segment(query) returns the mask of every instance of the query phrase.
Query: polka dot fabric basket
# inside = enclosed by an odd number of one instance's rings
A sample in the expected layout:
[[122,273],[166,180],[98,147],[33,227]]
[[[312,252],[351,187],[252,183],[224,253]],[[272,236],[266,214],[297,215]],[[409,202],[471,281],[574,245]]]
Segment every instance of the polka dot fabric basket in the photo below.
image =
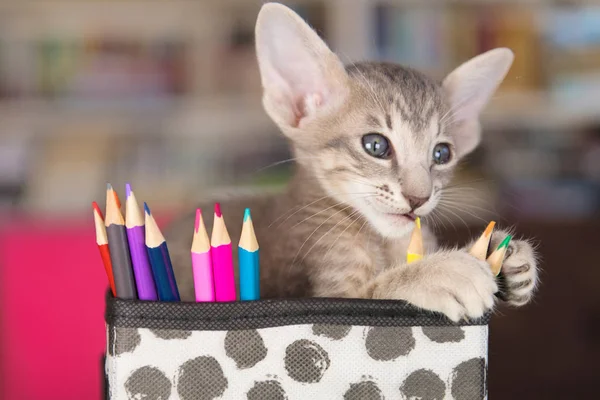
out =
[[106,314],[108,339],[105,369],[107,386],[107,398],[117,400],[207,400],[211,399],[288,400],[305,399],[314,400],[445,399],[466,400],[486,398],[488,318],[456,325],[442,316],[424,312],[400,301],[384,301],[316,298],[271,300],[228,303],[175,303],[122,300],[108,296]]

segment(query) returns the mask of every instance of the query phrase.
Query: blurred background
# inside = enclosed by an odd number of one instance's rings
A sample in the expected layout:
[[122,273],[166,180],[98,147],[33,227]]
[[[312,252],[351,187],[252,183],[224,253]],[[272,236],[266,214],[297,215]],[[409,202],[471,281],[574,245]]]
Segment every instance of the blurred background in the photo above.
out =
[[[131,182],[139,199],[148,202],[164,223],[181,211],[191,211],[194,201],[209,191],[231,188],[279,188],[292,171],[287,163],[264,169],[269,165],[290,158],[286,142],[262,110],[259,77],[254,52],[253,26],[262,1],[241,0],[168,0],[2,1],[0,10],[0,399],[101,399],[101,355],[104,347],[103,304],[106,278],[95,245],[90,201],[104,204],[105,182],[111,182],[124,197],[124,182]],[[519,310],[501,308],[490,325],[489,384],[491,399],[564,399],[597,397],[600,349],[600,266],[596,251],[600,227],[600,1],[426,0],[284,0],[309,22],[345,62],[372,59],[404,63],[440,78],[464,61],[488,49],[504,45],[516,52],[515,64],[482,117],[484,136],[481,148],[466,161],[455,182],[466,187],[464,204],[446,212],[437,227],[448,243],[464,242],[481,231],[490,218],[536,239],[542,259],[542,285],[535,303]]]

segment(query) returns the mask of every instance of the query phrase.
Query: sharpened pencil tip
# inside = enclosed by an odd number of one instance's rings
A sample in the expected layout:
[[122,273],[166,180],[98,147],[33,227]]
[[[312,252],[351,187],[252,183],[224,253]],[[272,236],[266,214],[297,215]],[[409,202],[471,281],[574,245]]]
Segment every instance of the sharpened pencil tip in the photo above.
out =
[[126,198],[129,198],[131,194],[131,187],[129,183],[126,183]]
[[220,203],[215,203],[214,211],[217,217],[221,217],[222,216]]
[[197,208],[196,213],[194,229],[196,233],[198,232],[201,218],[202,212],[200,208]]
[[146,214],[151,215],[151,212],[146,202],[144,202],[144,209],[146,213]]
[[491,221],[486,228],[484,232],[484,236],[486,237],[490,236],[495,225],[495,221]]
[[92,204],[93,208],[98,214],[102,219],[104,219],[103,215],[97,203],[98,202],[93,201]]
[[249,219],[251,219],[251,217],[250,208],[246,208],[244,213],[244,217],[243,221],[245,222]]
[[508,247],[509,244],[512,238],[511,234],[510,236],[509,234],[500,244],[497,249],[499,250],[503,248]]
[[111,184],[109,183],[107,183],[107,190],[113,190],[113,188]]
[[417,229],[421,229],[421,224],[420,217],[417,217],[415,220],[416,226],[419,228]]

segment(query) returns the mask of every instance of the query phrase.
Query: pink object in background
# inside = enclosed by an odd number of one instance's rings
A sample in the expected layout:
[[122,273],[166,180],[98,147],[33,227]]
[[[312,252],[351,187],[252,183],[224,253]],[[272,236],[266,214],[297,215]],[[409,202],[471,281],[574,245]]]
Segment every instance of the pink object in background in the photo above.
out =
[[50,221],[40,224],[11,222],[6,225],[3,220],[0,239],[0,398],[9,400],[102,399],[101,358],[105,349],[104,300],[108,285],[107,278],[95,245],[92,221],[69,225],[62,221]]

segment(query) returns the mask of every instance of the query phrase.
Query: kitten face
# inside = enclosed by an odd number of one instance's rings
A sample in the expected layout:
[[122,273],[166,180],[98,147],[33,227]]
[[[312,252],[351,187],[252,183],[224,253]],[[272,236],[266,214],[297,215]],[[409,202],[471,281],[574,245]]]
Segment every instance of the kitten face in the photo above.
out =
[[475,58],[456,69],[442,83],[438,83],[411,69],[388,63],[358,63],[346,68],[317,35],[294,13],[282,5],[271,3],[263,6],[258,18],[256,30],[257,53],[264,91],[263,102],[268,114],[291,140],[299,163],[312,172],[324,190],[340,202],[356,208],[384,237],[400,237],[412,230],[414,217],[429,214],[438,203],[441,189],[448,183],[458,160],[476,147],[480,136],[478,115],[506,74],[512,62],[512,52],[507,49],[496,49]]
[[344,105],[338,111],[304,126],[310,132],[305,135],[318,140],[296,142],[296,151],[300,162],[318,178],[321,185],[330,195],[339,201],[353,206],[383,235],[389,237],[403,236],[411,229],[414,217],[427,215],[438,203],[441,188],[449,181],[458,158],[447,113],[449,109],[441,86],[415,71],[391,64],[363,63],[347,67],[349,94]]

